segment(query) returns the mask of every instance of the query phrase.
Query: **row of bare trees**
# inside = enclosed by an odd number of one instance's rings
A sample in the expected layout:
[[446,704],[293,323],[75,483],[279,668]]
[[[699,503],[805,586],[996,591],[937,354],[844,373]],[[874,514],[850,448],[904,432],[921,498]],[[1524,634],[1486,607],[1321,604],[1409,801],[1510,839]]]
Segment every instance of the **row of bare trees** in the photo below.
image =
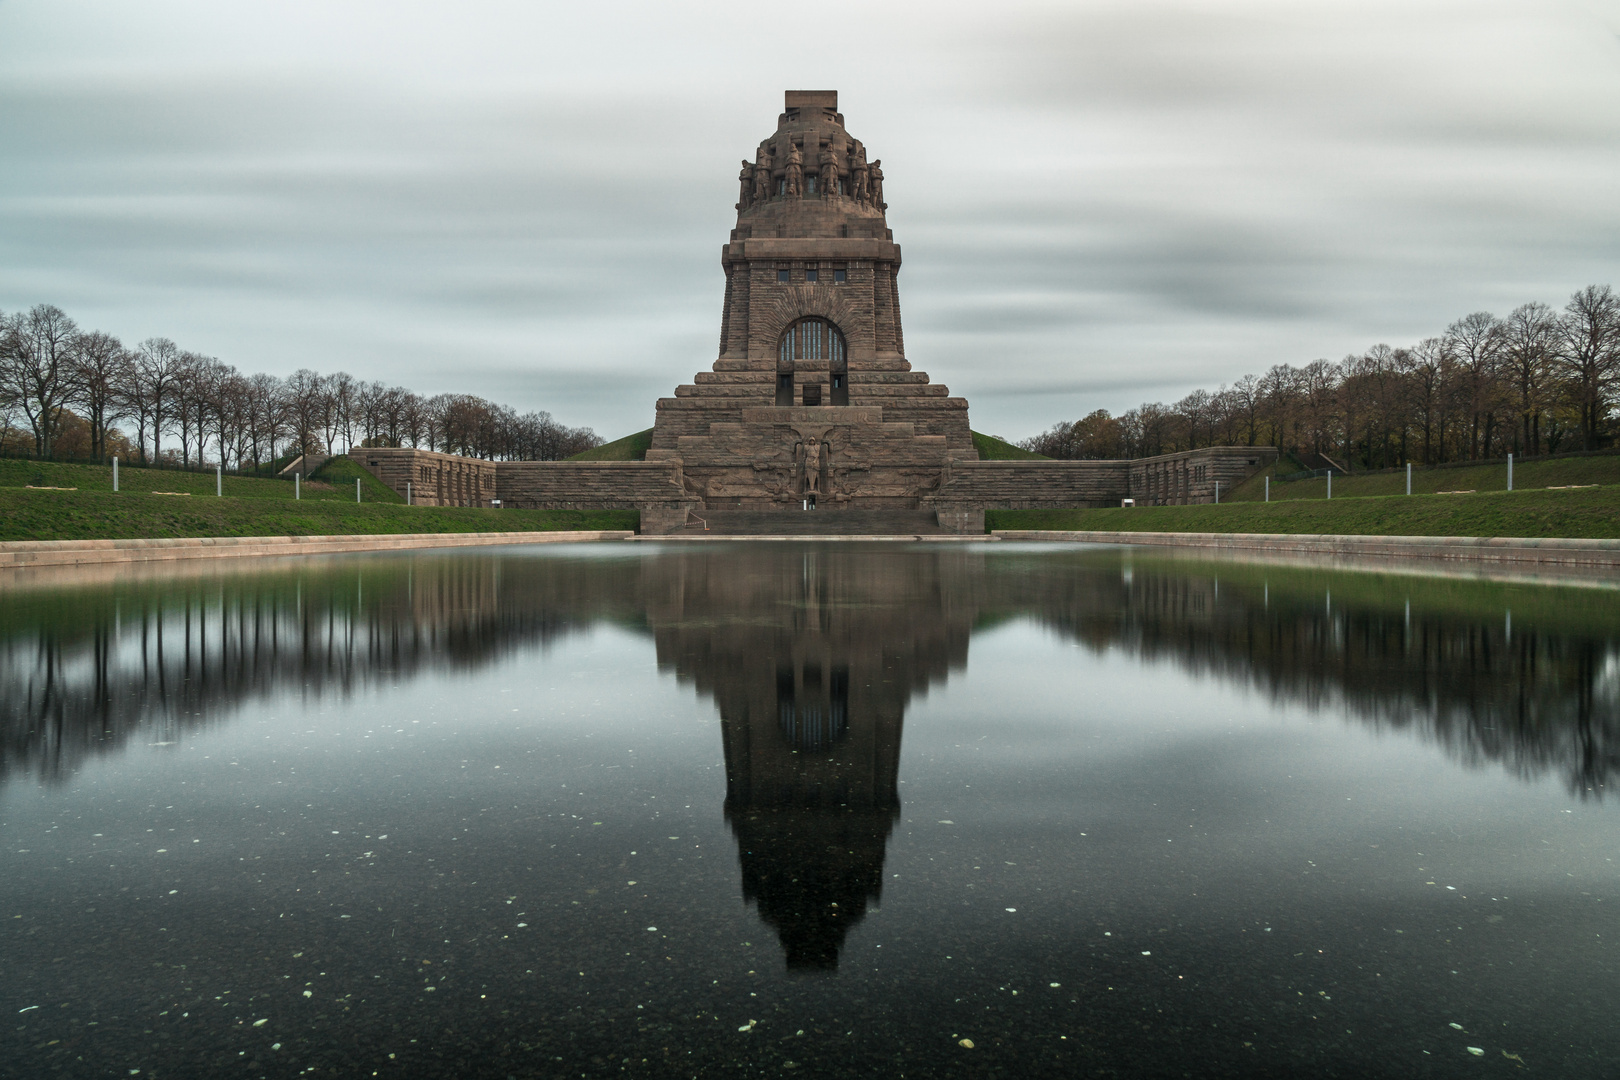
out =
[[1381,344],[1339,361],[1318,360],[1300,367],[1280,363],[1261,376],[1249,375],[1215,392],[1198,389],[1173,405],[1149,403],[1116,417],[1101,409],[1018,444],[1054,458],[1116,459],[1151,456],[1215,445],[1271,445],[1291,454],[1330,454],[1349,467],[1385,468],[1411,461],[1427,464],[1559,451],[1600,449],[1614,444],[1616,398],[1620,391],[1620,299],[1609,286],[1589,286],[1575,293],[1561,313],[1540,302],[1523,304],[1503,319],[1481,311],[1455,321],[1443,334],[1400,349]]
[[81,330],[59,307],[43,304],[0,318],[0,453],[22,449],[3,442],[30,440],[33,454],[48,459],[63,451],[100,459],[111,453],[130,453],[144,463],[199,465],[208,460],[239,470],[300,453],[331,453],[357,446],[409,446],[491,459],[558,460],[602,443],[592,430],[559,425],[547,412],[517,413],[514,409],[470,395],[444,394],[424,398],[404,388],[301,368],[285,379],[263,373],[246,375],[220,360],[183,350],[168,338],[150,338],[130,349],[108,333]]

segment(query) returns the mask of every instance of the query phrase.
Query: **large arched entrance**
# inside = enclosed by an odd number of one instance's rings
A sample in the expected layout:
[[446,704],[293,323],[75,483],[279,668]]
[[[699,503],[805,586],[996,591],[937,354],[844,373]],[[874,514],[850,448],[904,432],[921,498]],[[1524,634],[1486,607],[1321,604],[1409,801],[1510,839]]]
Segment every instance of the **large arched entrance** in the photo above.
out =
[[800,379],[804,405],[848,405],[848,363],[845,337],[835,324],[821,316],[798,319],[782,332],[778,349],[776,405],[795,405],[795,373],[801,369],[811,372],[826,372],[826,379]]

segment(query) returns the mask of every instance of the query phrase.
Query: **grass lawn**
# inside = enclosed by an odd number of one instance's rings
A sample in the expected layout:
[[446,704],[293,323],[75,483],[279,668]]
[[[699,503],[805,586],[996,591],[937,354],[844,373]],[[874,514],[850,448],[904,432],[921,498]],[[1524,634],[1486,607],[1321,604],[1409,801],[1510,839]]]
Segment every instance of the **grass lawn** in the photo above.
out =
[[[0,489],[30,486],[75,488],[82,492],[112,492],[111,466],[0,459]],[[364,501],[403,503],[403,499],[350,458],[337,457],[301,484],[303,501],[334,501],[354,503],[354,479],[360,478]],[[120,493],[177,492],[195,497],[215,497],[215,473],[120,466]],[[247,499],[292,500],[294,487],[293,478],[234,476],[228,473],[223,477],[224,496]]]
[[[109,539],[221,536],[322,535],[637,529],[640,516],[636,511],[553,511],[456,507],[412,507],[351,459],[339,457],[302,484],[303,499],[294,501],[292,480],[224,477],[225,498],[216,497],[214,475],[170,470],[120,468],[120,493],[112,492],[110,467],[0,459],[0,540]],[[363,502],[355,503],[354,480],[361,480]],[[43,487],[78,490],[44,490],[25,486],[37,482]]]
[[1052,510],[987,511],[987,529],[1004,529],[1388,535],[1620,538],[1620,484],[1570,490],[1523,490],[1473,494],[1339,498],[1339,478],[1335,479],[1335,499],[1231,502],[1186,506]]

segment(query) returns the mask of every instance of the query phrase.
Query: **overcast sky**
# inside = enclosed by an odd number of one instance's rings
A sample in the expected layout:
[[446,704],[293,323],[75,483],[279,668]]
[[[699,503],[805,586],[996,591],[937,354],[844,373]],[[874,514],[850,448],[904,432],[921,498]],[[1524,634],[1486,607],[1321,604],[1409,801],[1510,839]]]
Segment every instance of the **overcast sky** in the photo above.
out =
[[1102,406],[1115,412],[1288,363],[1417,340],[1464,314],[1541,300],[1559,305],[1580,285],[1620,281],[1620,0],[1103,3],[433,3],[0,0],[0,310],[49,301],[130,343],[157,334],[250,371],[341,370],[426,392],[471,392],[616,436],[650,425],[655,400],[715,360],[723,283],[718,253],[734,220],[737,162],[774,128],[784,88],[837,89],[849,129],[884,163],[890,224],[906,255],[901,280],[909,360],[969,399],[974,427],[1016,439]]

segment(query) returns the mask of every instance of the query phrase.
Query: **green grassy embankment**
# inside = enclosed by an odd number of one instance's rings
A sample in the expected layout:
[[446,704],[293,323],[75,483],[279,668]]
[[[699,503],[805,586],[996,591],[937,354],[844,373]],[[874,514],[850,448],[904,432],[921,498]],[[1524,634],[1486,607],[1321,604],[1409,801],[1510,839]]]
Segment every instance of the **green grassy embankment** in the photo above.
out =
[[649,428],[580,453],[564,459],[570,461],[643,461],[652,442],[653,429]]
[[[555,511],[411,506],[349,458],[335,458],[302,486],[303,499],[294,501],[292,480],[225,476],[223,498],[216,497],[213,474],[121,467],[119,493],[112,492],[111,467],[12,460],[0,461],[0,540],[116,539],[223,536],[324,535],[637,529],[640,515],[634,511]],[[363,503],[354,501],[354,479],[361,479]]]
[[[1555,458],[1516,463],[1514,471],[1514,491],[1561,486],[1620,484],[1620,454],[1605,454],[1582,457]],[[1413,468],[1413,495],[1447,492],[1503,492],[1506,488],[1506,464]],[[1333,481],[1333,499],[1405,495],[1405,472],[1335,475]],[[1322,500],[1326,497],[1327,478],[1282,482],[1273,477],[1270,488],[1270,501]],[[1287,474],[1294,467],[1287,464],[1263,471],[1222,496],[1222,502],[1262,502],[1265,497],[1265,477],[1274,473]]]
[[1339,498],[1339,478],[1335,478],[1335,499],[1231,502],[1213,505],[1057,510],[987,511],[987,529],[1006,529],[1382,535],[1620,538],[1620,484],[1570,490],[1527,490],[1476,494]]
[[981,460],[1049,460],[1043,455],[1025,450],[996,437],[975,431],[971,433],[974,444],[979,453]]

